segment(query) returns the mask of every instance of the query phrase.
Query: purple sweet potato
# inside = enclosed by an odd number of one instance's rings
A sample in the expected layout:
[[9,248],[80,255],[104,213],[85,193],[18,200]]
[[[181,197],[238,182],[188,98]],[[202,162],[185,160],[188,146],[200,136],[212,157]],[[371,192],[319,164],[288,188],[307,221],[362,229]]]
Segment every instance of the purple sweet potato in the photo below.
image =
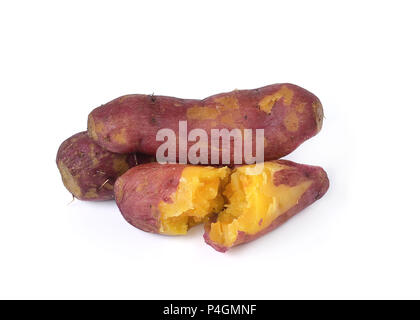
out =
[[136,166],[117,179],[114,187],[116,202],[124,218],[132,225],[144,231],[170,235],[185,234],[191,226],[204,222],[205,226],[204,240],[215,249],[224,252],[232,247],[255,239],[274,229],[291,217],[322,197],[329,187],[329,180],[324,170],[319,167],[299,164],[284,160],[277,160],[254,165],[239,166],[233,169],[226,167],[210,167],[175,164],[166,164],[152,163]]
[[320,167],[298,164],[290,161],[282,160],[264,162],[264,168],[260,174],[252,174],[252,170],[256,165],[243,166],[235,168],[230,177],[230,181],[223,193],[227,200],[226,209],[217,215],[213,216],[206,222],[204,240],[217,251],[224,252],[234,246],[254,240],[276,228],[291,217],[322,197],[326,192],[329,186],[329,182],[326,172]]
[[113,187],[116,178],[121,175],[136,164],[153,161],[153,157],[147,156],[140,154],[120,154],[109,152],[98,145],[89,137],[87,131],[76,134],[64,141],[59,148],[56,159],[56,162],[64,184],[68,191],[81,200],[88,200],[92,201],[99,200],[109,200],[114,198]]
[[[177,147],[179,142],[179,121],[187,121],[187,134],[196,129],[203,129],[211,138],[211,129],[226,129],[230,131],[234,129],[252,129],[252,150],[256,150],[256,129],[264,129],[264,157],[265,161],[277,159],[290,153],[306,140],[315,135],[321,130],[323,118],[323,109],[319,100],[315,95],[300,87],[292,84],[275,84],[252,90],[235,90],[231,92],[214,95],[202,100],[182,99],[172,97],[138,94],[123,96],[107,103],[95,109],[90,113],[88,121],[88,130],[91,137],[99,144],[108,150],[119,153],[141,152],[146,154],[155,155],[162,142],[156,139],[157,132],[163,128],[171,129],[176,133]],[[219,147],[208,146],[208,162],[203,164],[227,164],[222,158],[223,144],[219,143]],[[230,164],[240,164],[234,161],[233,138],[230,142]],[[219,163],[210,162],[213,151],[219,159]],[[189,141],[187,146],[188,151],[197,141]],[[178,147],[176,155],[179,161],[181,152]],[[243,151],[241,163],[245,163],[245,154]]]
[[204,221],[209,214],[216,213],[222,210],[224,202],[221,192],[227,181],[230,171],[227,167],[219,168],[204,166],[197,166],[177,164],[160,164],[155,162],[141,165],[134,167],[118,178],[114,186],[116,202],[124,218],[132,225],[144,231],[169,235],[176,235],[185,234],[189,228]]

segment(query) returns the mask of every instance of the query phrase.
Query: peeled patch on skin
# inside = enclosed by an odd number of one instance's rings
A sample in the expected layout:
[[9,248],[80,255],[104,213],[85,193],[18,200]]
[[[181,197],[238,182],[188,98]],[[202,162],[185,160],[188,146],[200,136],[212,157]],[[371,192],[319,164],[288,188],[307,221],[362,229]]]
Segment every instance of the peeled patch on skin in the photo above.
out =
[[218,110],[213,108],[207,107],[194,106],[194,107],[189,108],[187,111],[187,119],[194,120],[216,119],[219,114]]
[[98,133],[99,135],[102,131],[102,129],[101,127],[96,125],[94,120],[92,116],[89,115],[88,120],[88,127],[91,128],[89,134],[94,141],[97,141],[98,139]]
[[127,171],[130,167],[130,165],[127,160],[127,155],[114,155],[112,165],[113,163],[113,169],[117,172],[121,172],[123,173]]
[[116,142],[116,143],[123,144],[127,143],[127,130],[126,128],[122,128],[120,131],[112,135],[112,140]]
[[287,85],[283,85],[280,90],[271,95],[264,97],[258,104],[260,109],[269,114],[270,114],[272,109],[274,105],[278,100],[283,99],[286,106],[290,106],[291,105],[294,93],[291,89],[289,89]]
[[297,112],[299,113],[303,113],[305,109],[306,103],[304,102],[300,103],[297,103],[296,108]]
[[284,124],[287,130],[293,132],[294,132],[298,131],[299,127],[299,119],[297,115],[294,111],[290,111],[286,116],[284,120]]
[[329,183],[328,178],[324,170],[318,167],[297,164],[290,161],[278,160],[264,163],[264,171],[258,175],[249,175],[248,169],[254,166],[242,166],[235,169],[231,176],[230,183],[225,187],[224,195],[227,199],[226,209],[206,223],[204,237],[205,241],[217,251],[224,252],[234,246],[254,240],[276,228],[291,217],[322,197],[328,189]]
[[[318,98],[307,90],[292,84],[275,84],[252,90],[240,90],[214,95],[202,100],[188,99],[181,99],[173,97],[144,95],[140,94],[121,97],[113,100],[95,109],[90,113],[88,121],[88,130],[91,137],[100,145],[106,149],[118,153],[128,153],[139,152],[145,154],[155,155],[162,142],[156,140],[157,132],[163,128],[172,130],[179,142],[179,121],[187,121],[187,136],[193,130],[202,128],[210,138],[212,129],[225,129],[229,131],[236,129],[250,129],[252,133],[252,150],[256,150],[256,129],[264,129],[264,157],[266,161],[281,158],[296,149],[299,145],[319,132],[322,126],[323,113],[321,104]],[[220,144],[212,149],[210,144],[208,148],[208,164],[213,159],[218,158],[221,164],[224,145]],[[233,140],[230,146],[230,164],[234,163]],[[187,141],[187,153],[195,146],[195,141]],[[180,159],[179,148],[177,148],[176,160]],[[241,162],[245,163],[244,155]],[[243,138],[241,145],[245,145]]]
[[63,161],[58,161],[57,165],[62,176],[62,178],[63,182],[66,187],[76,198],[80,198],[82,195],[81,189],[77,182],[77,178],[73,177],[69,169],[64,163]]
[[[217,104],[221,104],[223,107],[233,109],[239,109],[239,103],[237,98],[233,95],[224,95],[226,96],[215,97],[214,100]],[[235,90],[234,93],[236,92]]]
[[312,103],[312,107],[316,116],[315,119],[316,120],[317,132],[319,132],[322,128],[323,121],[324,115],[323,108],[320,102],[319,101]]
[[88,199],[97,199],[99,196],[97,190],[97,188],[90,188],[84,195],[85,198]]
[[104,149],[95,143],[89,136],[87,132],[81,132],[74,135],[62,143],[58,151],[56,162],[62,178],[63,183],[70,193],[80,200],[88,200],[92,201],[103,200],[109,200],[114,198],[113,187],[116,178],[132,167],[139,163],[153,161],[150,155],[146,157],[140,154],[133,154],[129,155],[112,153]]

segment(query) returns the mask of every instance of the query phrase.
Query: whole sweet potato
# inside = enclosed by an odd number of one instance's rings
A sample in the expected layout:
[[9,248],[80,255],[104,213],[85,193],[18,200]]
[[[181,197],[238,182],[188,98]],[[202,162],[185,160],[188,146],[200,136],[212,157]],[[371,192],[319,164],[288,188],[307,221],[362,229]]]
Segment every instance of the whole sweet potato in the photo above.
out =
[[254,174],[255,165],[237,167],[231,174],[229,183],[223,193],[227,200],[226,209],[219,214],[212,217],[206,222],[204,238],[207,243],[218,251],[223,252],[234,246],[251,241],[273,230],[291,217],[322,197],[326,192],[329,186],[329,182],[326,172],[320,167],[298,164],[290,161],[282,160],[264,162],[262,173]]
[[[159,129],[166,128],[173,130],[176,134],[177,146],[179,145],[179,121],[187,121],[187,131],[188,135],[193,129],[203,129],[211,138],[211,129],[243,130],[252,128],[252,150],[256,150],[255,142],[256,138],[255,129],[264,129],[264,160],[270,160],[277,159],[286,155],[294,150],[303,142],[318,133],[322,127],[323,115],[323,108],[318,98],[307,90],[292,84],[275,84],[252,90],[235,90],[231,92],[214,95],[202,100],[182,99],[172,97],[136,94],[124,96],[111,101],[95,109],[90,113],[88,121],[88,130],[91,137],[103,147],[113,152],[122,153],[139,152],[154,155],[162,142],[156,140],[156,135]],[[228,149],[220,143],[218,147],[212,148],[208,146],[208,163],[215,164],[222,163],[222,151]],[[230,164],[240,164],[234,158],[233,140],[230,140]],[[219,163],[210,162],[212,151],[219,160]],[[187,142],[188,151],[197,141]],[[244,163],[245,155],[243,151],[240,163]],[[177,147],[177,160],[182,155]]]
[[114,187],[116,203],[125,219],[134,226],[144,231],[149,232],[171,235],[185,234],[190,227],[202,222],[210,214],[223,210],[224,200],[221,192],[228,179],[230,169],[226,167],[221,168],[175,164],[160,164],[155,162],[137,166],[129,170],[117,179]]
[[87,131],[76,134],[64,141],[59,148],[56,159],[56,162],[65,186],[75,197],[81,200],[108,200],[114,198],[113,187],[116,178],[135,165],[141,163],[152,161],[152,157],[139,154],[119,154],[110,152],[99,146],[89,137]]

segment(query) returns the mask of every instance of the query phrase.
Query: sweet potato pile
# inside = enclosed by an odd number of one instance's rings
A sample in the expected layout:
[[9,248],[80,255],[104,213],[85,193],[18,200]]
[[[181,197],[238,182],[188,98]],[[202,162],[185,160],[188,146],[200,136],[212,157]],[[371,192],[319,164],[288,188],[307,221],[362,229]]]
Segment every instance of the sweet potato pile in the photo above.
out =
[[[149,95],[128,95],[113,100],[93,110],[88,117],[88,131],[79,133],[65,140],[58,150],[57,163],[65,187],[79,200],[108,200],[114,198],[124,218],[132,225],[144,231],[167,235],[183,235],[193,226],[204,224],[204,241],[217,251],[224,252],[233,247],[253,240],[271,231],[324,195],[329,187],[329,181],[326,173],[322,168],[278,159],[290,153],[306,140],[318,133],[322,129],[323,109],[318,98],[307,90],[292,84],[276,84],[252,90],[237,90],[212,96],[202,100],[182,99],[172,97]],[[197,165],[187,159],[187,163],[160,163],[153,161],[162,142],[156,138],[160,129],[167,128],[176,132],[176,144],[182,139],[177,133],[180,120],[188,124],[187,135],[197,129],[202,129],[210,136],[212,129],[226,130],[264,129],[264,162],[247,165],[242,157],[239,166],[230,147],[230,163],[221,160],[225,145],[221,144],[216,148],[208,146],[208,160]],[[176,149],[176,162],[185,156],[180,149]],[[186,144],[187,154],[194,146],[189,140]],[[256,150],[256,139],[254,134],[252,141],[252,150]],[[216,152],[216,157],[210,157],[211,152]]]

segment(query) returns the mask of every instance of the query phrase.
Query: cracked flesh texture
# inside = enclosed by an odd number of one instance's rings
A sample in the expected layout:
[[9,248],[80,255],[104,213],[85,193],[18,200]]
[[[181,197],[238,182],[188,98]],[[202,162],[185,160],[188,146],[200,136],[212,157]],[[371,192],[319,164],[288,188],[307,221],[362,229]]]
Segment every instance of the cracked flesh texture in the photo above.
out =
[[292,216],[323,196],[329,185],[328,178],[323,168],[298,164],[284,160],[265,162],[262,172],[256,175],[251,172],[255,165],[243,166],[236,168],[231,175],[229,183],[224,190],[224,194],[227,199],[226,209],[208,221],[205,226],[205,241],[216,250],[223,252],[234,246],[253,240],[276,228]]
[[220,168],[171,164],[162,165],[157,163],[152,163],[134,167],[118,179],[114,187],[117,204],[124,218],[131,224],[144,231],[169,235],[178,235],[185,234],[190,227],[202,222],[210,214],[219,212],[223,209],[224,201],[221,191],[227,182],[230,171],[227,167]]
[[323,196],[329,187],[328,178],[323,168],[299,164],[284,160],[275,160],[258,165],[263,166],[261,171],[256,171],[256,165],[244,165],[234,169],[172,164],[163,165],[156,163],[141,165],[131,169],[116,181],[115,190],[117,204],[126,220],[136,227],[145,231],[170,235],[185,234],[191,226],[204,222],[205,226],[204,240],[215,249],[223,252],[234,246],[253,240],[272,230]]

